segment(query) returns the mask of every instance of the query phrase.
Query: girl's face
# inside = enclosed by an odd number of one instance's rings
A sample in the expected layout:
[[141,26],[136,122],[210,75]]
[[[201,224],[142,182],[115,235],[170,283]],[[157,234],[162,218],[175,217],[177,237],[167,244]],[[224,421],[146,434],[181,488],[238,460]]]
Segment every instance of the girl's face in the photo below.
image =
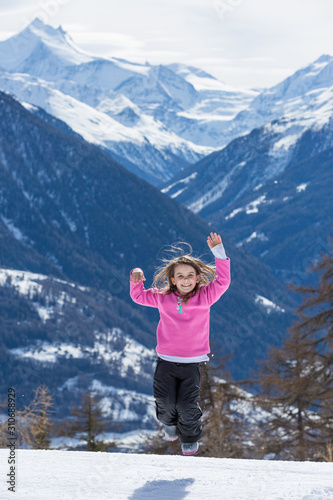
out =
[[184,295],[192,291],[200,280],[200,275],[197,275],[195,270],[192,266],[184,264],[180,264],[175,267],[174,272],[174,277],[171,277],[171,280],[174,285],[176,285],[178,292]]

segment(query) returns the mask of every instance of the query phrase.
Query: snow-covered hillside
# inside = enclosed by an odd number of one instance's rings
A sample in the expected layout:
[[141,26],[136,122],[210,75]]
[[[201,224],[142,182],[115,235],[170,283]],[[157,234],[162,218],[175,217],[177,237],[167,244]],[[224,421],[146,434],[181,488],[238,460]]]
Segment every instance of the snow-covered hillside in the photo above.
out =
[[248,107],[231,120],[229,132],[233,134],[237,131],[238,137],[224,147],[185,169],[163,187],[162,191],[185,205],[228,236],[236,245],[250,250],[255,256],[269,265],[274,274],[281,276],[286,284],[296,280],[308,280],[307,266],[318,259],[322,251],[331,251],[327,236],[331,233],[333,208],[332,203],[333,92],[333,56],[324,55],[277,85],[260,93]]
[[[82,376],[79,370],[75,373],[74,366],[87,363],[85,389],[98,396],[100,408],[105,418],[112,417],[113,422],[121,423],[126,431],[116,435],[112,432],[108,432],[100,438],[107,442],[114,441],[121,450],[129,448],[139,451],[144,440],[143,430],[147,429],[151,431],[155,429],[155,404],[151,393],[152,379],[156,356],[155,350],[148,348],[117,326],[116,319],[112,328],[103,323],[97,317],[103,314],[106,306],[112,313],[112,306],[103,297],[103,293],[96,294],[95,290],[62,280],[35,273],[0,268],[0,287],[9,294],[13,292],[31,306],[32,315],[37,311],[40,333],[36,339],[37,331],[26,314],[25,324],[34,330],[34,338],[25,339],[16,334],[15,347],[7,349],[12,361],[21,364],[21,370],[26,365],[31,375],[35,375],[34,382],[36,386],[40,381],[40,371],[44,370],[43,383],[51,384],[46,375],[46,370],[50,371],[52,380],[57,371],[64,372],[69,365],[74,370],[69,377],[61,376],[53,388],[57,393],[57,406],[67,407],[69,392],[72,400],[81,394],[80,387]],[[239,397],[234,399],[231,404],[234,413],[239,421],[246,422],[249,429],[256,429],[265,421],[270,418],[270,414],[257,405],[252,394],[236,388]],[[255,302],[259,310],[266,314],[276,311],[280,307],[258,294]],[[81,444],[80,439],[56,438],[52,442],[52,447],[76,447]],[[54,324],[58,324],[61,336],[55,328],[45,340],[45,334]],[[111,377],[107,382],[101,374],[104,368]],[[82,316],[88,331],[87,337],[80,323]],[[90,302],[93,297],[97,298],[98,308]]]
[[[323,55],[313,62],[299,70],[278,84],[268,89],[264,89],[253,100],[246,109],[240,111],[229,124],[226,132],[225,145],[233,139],[284,116],[290,121],[295,120],[300,123],[310,125],[316,124],[320,125],[327,120],[328,114],[332,114],[333,57],[329,55]],[[293,140],[294,133],[290,133]]]
[[107,453],[30,450],[16,450],[16,493],[7,490],[8,458],[8,450],[1,449],[0,454],[1,480],[0,493],[2,500],[10,500],[15,497],[21,500],[77,500],[99,500],[103,499],[112,500],[198,500],[207,499],[216,500],[331,500],[333,496],[333,463],[262,461],[189,457]]
[[[106,308],[111,312],[113,307],[102,293],[96,294],[96,290],[40,274],[0,268],[0,290],[7,291],[8,296],[13,293],[18,301],[23,301],[31,307],[30,315],[25,315],[25,325],[35,333],[27,339],[23,338],[17,333],[13,342],[13,347],[7,350],[14,364],[19,363],[21,371],[25,368],[29,376],[24,379],[34,379],[35,387],[41,383],[40,372],[44,370],[43,382],[51,385],[57,372],[64,372],[64,367],[86,364],[86,388],[99,396],[101,409],[105,418],[112,414],[113,421],[125,424],[125,429],[130,429],[139,425],[152,427],[154,420],[154,407],[150,391],[151,379],[156,357],[155,351],[143,345],[117,326],[117,319],[112,320],[114,327],[102,323],[100,317]],[[74,399],[80,392],[80,380],[83,375],[74,369],[70,375],[60,377],[56,385],[58,413],[63,399],[64,409],[68,407],[68,391]],[[52,326],[57,324],[62,334],[55,328],[50,336],[45,336]],[[99,375],[103,369],[109,373],[109,381]],[[87,303],[97,298],[95,310]],[[53,374],[48,381],[46,371]],[[86,335],[82,324],[87,326]],[[140,378],[141,387],[137,386]]]
[[258,95],[258,91],[233,89],[199,69],[178,64],[152,66],[148,63],[140,64],[113,58],[104,59],[85,52],[76,46],[70,37],[61,27],[54,29],[37,19],[20,33],[0,43],[0,88],[12,93],[20,100],[43,108],[51,114],[64,121],[75,131],[89,141],[105,147],[120,157],[142,169],[141,176],[156,182],[168,179],[189,163],[193,163],[224,143],[222,131],[232,118],[245,108]]
[[[173,157],[181,157],[185,164],[194,162],[204,155],[208,153],[213,149],[196,145],[188,142],[167,129],[162,123],[143,113],[127,99],[113,94],[113,98],[108,97],[99,102],[97,106],[86,104],[89,99],[89,92],[85,93],[73,83],[66,82],[64,91],[58,90],[54,84],[38,78],[25,74],[2,72],[0,76],[0,88],[14,95],[23,103],[28,103],[42,108],[49,113],[64,122],[87,141],[103,147],[123,158],[138,165],[146,175],[164,179],[178,172],[177,165]],[[167,175],[166,165],[170,165]]]
[[[219,200],[222,206],[231,206],[239,197],[283,173],[297,154],[305,157],[300,146],[307,152],[304,145],[304,138],[306,133],[315,133],[322,130],[322,139],[315,152],[318,153],[332,146],[333,85],[326,88],[321,88],[317,91],[309,91],[309,95],[299,96],[296,105],[290,107],[290,111],[246,135],[238,138],[219,152],[186,169],[183,174],[164,188],[162,192],[166,193],[187,205],[190,209],[197,213]],[[226,197],[226,192],[234,191],[233,197]],[[257,112],[261,118],[265,108]],[[254,113],[251,106],[246,113]],[[253,121],[254,127],[258,122],[259,118]],[[272,113],[268,113],[267,119],[272,118]],[[253,194],[253,203],[256,203],[256,196]],[[289,101],[284,105],[286,109]]]
[[20,33],[0,43],[0,88],[13,94],[22,101],[41,107],[65,122],[75,131],[88,140],[106,148],[130,170],[154,184],[160,184],[176,175],[189,164],[193,164],[213,151],[225,146],[238,137],[282,117],[287,117],[288,125],[282,135],[289,136],[272,149],[272,160],[280,162],[280,154],[285,155],[305,127],[321,125],[332,112],[332,85],[333,57],[324,55],[270,89],[258,90],[237,89],[217,80],[200,69],[176,63],[165,65],[140,64],[114,58],[101,58],[85,52],[75,45],[69,34],[60,27],[56,30],[37,19]]

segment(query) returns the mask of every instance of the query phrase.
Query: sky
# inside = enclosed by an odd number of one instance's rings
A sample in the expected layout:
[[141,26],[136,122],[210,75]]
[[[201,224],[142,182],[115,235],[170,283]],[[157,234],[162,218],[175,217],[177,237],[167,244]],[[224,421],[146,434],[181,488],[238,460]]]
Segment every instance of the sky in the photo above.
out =
[[0,0],[0,41],[20,31],[37,17],[47,24],[56,27],[60,25],[67,31],[78,46],[96,55],[123,58],[131,61],[155,64],[183,63],[201,68],[227,84],[240,88],[260,88],[273,86],[302,67],[314,61],[323,54],[333,55],[333,38],[331,34],[333,17],[333,2],[328,0],[212,0],[19,0]]

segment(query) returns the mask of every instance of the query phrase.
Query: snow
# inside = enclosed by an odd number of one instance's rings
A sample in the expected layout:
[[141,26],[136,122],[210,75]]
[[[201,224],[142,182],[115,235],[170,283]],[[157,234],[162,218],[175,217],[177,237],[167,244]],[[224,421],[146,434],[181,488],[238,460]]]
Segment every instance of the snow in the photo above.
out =
[[[319,131],[324,127],[329,128],[332,119],[333,105],[333,88],[332,84],[333,64],[333,57],[326,56],[313,64],[297,73],[277,86],[264,91],[252,101],[250,105],[229,122],[228,130],[223,130],[223,136],[230,141],[232,135],[240,137],[256,128],[262,127],[258,144],[268,148],[268,156],[266,165],[255,166],[251,168],[251,173],[247,177],[247,184],[244,189],[258,190],[265,182],[272,179],[283,172],[292,158],[300,139],[307,130]],[[229,168],[228,173],[222,180],[218,179],[214,188],[209,184],[201,190],[196,191],[186,206],[195,212],[198,212],[223,196],[227,186],[231,185],[233,175],[237,174],[233,167]],[[228,218],[232,217],[244,210],[247,214],[258,213],[258,205],[232,211]],[[320,151],[331,146],[331,134],[327,132],[326,139],[320,147]],[[188,185],[190,193],[192,186]]]
[[213,188],[208,191],[200,198],[187,207],[195,213],[197,213],[205,207],[221,197],[226,189],[228,188],[232,181],[233,176],[243,169],[246,164],[247,163],[243,161],[231,169],[219,182],[215,182]]
[[7,449],[0,449],[1,477],[0,495],[3,500],[10,500],[16,495],[21,500],[71,500],[75,499],[88,500],[155,500],[159,499],[180,500],[187,498],[194,500],[210,499],[210,500],[328,500],[333,498],[333,487],[332,483],[333,463],[265,461],[193,457],[148,455],[142,454],[37,450],[16,450],[16,494],[7,490],[7,475],[9,470]]
[[[227,85],[224,83],[214,78],[210,77],[202,77],[193,74],[189,74],[186,78],[187,81],[193,85],[196,90],[220,90],[225,92],[229,91],[230,92],[235,91],[235,88]],[[244,91],[253,97],[257,96],[257,92],[249,90]]]
[[[98,436],[98,439],[102,439],[109,444],[114,443],[119,451],[124,452],[132,452],[142,447],[147,442],[147,438],[152,437],[157,433],[155,431],[145,430],[136,430],[123,433],[107,432]],[[58,437],[51,439],[51,449],[55,450],[60,449],[69,449],[73,450],[77,446],[81,446],[85,444],[83,440],[79,438],[64,437]],[[136,414],[136,420],[139,418]]]
[[[49,276],[31,272],[28,271],[0,268],[0,286],[4,286],[8,278],[11,282],[11,286],[15,287],[18,292],[23,295],[27,295],[31,297],[36,292],[41,292],[42,288],[38,281],[50,280]],[[66,285],[73,287],[77,286],[76,284],[56,278],[52,278],[53,281]],[[83,291],[89,290],[87,287],[79,286],[78,288]]]
[[[33,300],[35,295],[43,292],[43,286],[41,282],[51,279],[48,276],[26,271],[8,269],[0,268],[0,286],[4,286],[8,283],[12,287],[21,295],[26,296]],[[63,291],[59,291],[56,295],[51,298],[56,301],[54,306],[44,306],[38,303],[38,301],[33,301],[32,303],[40,317],[44,322],[52,317],[56,308],[61,309],[65,302],[75,303],[76,299]],[[28,347],[24,352],[18,351],[14,354],[26,357],[34,357],[40,360],[42,355],[41,352],[46,350],[42,346],[38,346],[38,356],[33,355],[37,348],[35,347],[30,351]],[[74,287],[77,285],[56,278],[52,278],[53,281],[60,284]],[[79,286],[80,291],[87,291],[86,287]],[[46,358],[48,358],[49,354],[46,354]]]
[[2,215],[1,214],[1,218],[3,222],[7,228],[9,230],[16,240],[24,242],[28,242],[28,238],[22,233],[20,229],[15,226],[14,223]]
[[83,356],[82,349],[69,344],[52,344],[44,342],[35,347],[25,348],[19,348],[11,349],[10,351],[13,355],[18,356],[22,358],[32,358],[38,361],[43,362],[48,362],[55,363],[58,359],[59,356],[63,356],[77,358],[82,358]]
[[[0,88],[13,94],[22,101],[27,109],[29,105],[38,106],[65,122],[88,141],[104,147],[127,159],[145,171],[165,181],[178,171],[170,171],[170,165],[173,161],[172,153],[188,163],[194,163],[221,145],[228,122],[244,109],[258,95],[258,91],[237,89],[224,84],[198,68],[178,64],[162,65],[140,64],[114,58],[103,58],[91,55],[76,46],[69,35],[60,26],[57,30],[37,19],[21,32],[0,44],[0,65],[1,69]],[[154,170],[156,164],[160,164],[158,172]]]
[[[197,172],[193,172],[192,174],[187,177],[183,178],[180,183],[183,185],[184,184],[188,184],[190,181],[195,179],[197,175]],[[166,193],[170,191],[173,187],[179,183],[179,181],[176,182],[171,184],[165,188],[164,187],[161,191],[162,193]],[[171,197],[175,197],[178,196],[179,192],[175,194]],[[183,191],[182,189],[181,191]]]
[[[81,89],[79,85],[68,81],[55,83],[47,81],[41,78],[25,74],[3,72],[0,76],[0,88],[5,89],[15,95],[27,109],[27,102],[44,109],[49,113],[64,122],[87,141],[109,149],[133,162],[145,170],[151,171],[153,166],[149,163],[157,163],[152,156],[151,162],[147,162],[147,153],[143,159],[141,148],[149,146],[163,153],[170,151],[190,162],[212,152],[213,148],[196,144],[179,136],[161,122],[141,110],[127,98],[112,93],[107,99],[102,88],[98,90],[98,99],[96,97],[96,87]],[[137,119],[128,121],[128,110]],[[100,84],[96,81],[95,86]]]
[[308,183],[303,183],[299,185],[296,188],[297,192],[299,193],[306,190],[306,189],[308,185]]
[[[264,233],[260,233],[255,231],[253,232],[252,232],[250,236],[243,241],[236,244],[238,245],[235,246],[239,247],[243,246],[244,243],[248,243],[247,244],[256,239],[264,242],[269,240],[269,239]],[[230,215],[229,218],[231,217]]]
[[45,275],[24,271],[5,269],[0,269],[0,285],[3,286],[5,285],[7,280],[10,280],[12,286],[22,295],[27,295],[31,297],[36,293],[41,293],[42,287],[38,282],[49,278]]
[[[127,335],[118,328],[113,328],[111,332],[110,331],[105,334],[96,334],[96,340],[93,348],[86,347],[85,350],[91,353],[97,354],[97,359],[102,359],[111,364],[117,362],[121,364],[121,375],[125,378],[129,368],[132,368],[135,373],[138,374],[142,371],[142,361],[147,360],[151,361],[155,360],[156,354],[154,350],[145,347]],[[111,352],[110,350],[110,343],[118,341],[116,340],[121,338],[125,344],[118,352],[114,346]]]
[[38,111],[38,107],[31,104],[27,102],[21,101],[21,103],[25,108],[26,109],[29,111],[33,112],[34,111]]
[[[1,72],[0,87],[12,93],[28,107],[27,103],[41,107],[66,123],[88,141],[106,148],[136,165],[143,171],[165,182],[178,172],[178,168],[171,169],[173,154],[187,163],[193,163],[215,150],[226,146],[230,141],[266,124],[268,134],[277,136],[271,141],[268,163],[259,181],[254,175],[254,183],[267,180],[285,169],[299,137],[309,128],[318,129],[328,123],[332,116],[333,106],[333,88],[332,84],[333,60],[332,56],[323,56],[274,87],[261,91],[232,88],[198,68],[177,63],[162,65],[141,64],[114,58],[97,57],[82,50],[74,44],[70,36],[60,27],[56,29],[37,19],[21,32],[0,44],[0,65],[5,71]],[[196,213],[222,195],[227,184],[223,183],[219,186],[189,207]],[[177,190],[176,198],[184,191]],[[278,123],[268,124],[278,118]]]
[[[315,132],[326,128],[324,133],[325,139],[320,146],[319,152],[331,146],[331,134],[333,106],[333,86],[315,91],[312,90],[302,97],[285,99],[281,108],[278,107],[272,96],[272,101],[269,100],[270,93],[264,93],[253,101],[253,103],[230,122],[230,130],[240,137],[245,132],[263,124],[258,141],[259,146],[268,149],[267,160],[263,168],[259,162],[251,168],[251,172],[246,174],[243,190],[251,189],[256,192],[263,184],[284,172],[292,159],[300,140],[306,131],[310,130]],[[218,175],[217,181],[212,188],[210,182],[200,190],[197,189],[186,206],[196,213],[223,197],[224,193],[232,184],[234,178],[245,163],[244,161],[233,167],[228,165],[228,173],[223,177]],[[248,214],[258,213],[260,203],[273,203],[262,197],[243,208],[233,210],[226,218],[227,220],[244,211]],[[270,111],[274,102],[277,106],[274,112]],[[192,185],[190,183],[187,189],[191,192]],[[225,155],[228,156],[228,148]],[[259,156],[255,156],[256,161]]]
[[258,206],[261,204],[266,202],[266,195],[262,195],[257,199],[253,201],[246,206],[245,210],[247,214],[258,213]]
[[283,150],[287,150],[293,147],[301,136],[304,130],[303,130],[297,134],[289,134],[283,137],[279,140],[274,143],[270,153],[271,154],[275,155],[276,152],[281,149]]
[[72,232],[76,232],[77,228],[75,222],[63,211],[65,210],[60,210],[61,213],[67,224],[69,228]]
[[34,304],[35,307],[39,316],[43,322],[45,322],[53,316],[54,311],[54,307],[49,307],[41,306],[38,304]]
[[36,19],[20,33],[1,43],[3,50],[1,54],[1,62],[3,67],[10,70],[18,66],[32,54],[42,43],[51,49],[53,53],[67,65],[73,64],[78,65],[93,60],[92,56],[86,52],[74,46],[73,42],[70,36],[63,31],[61,27],[57,29],[47,25],[38,19]]
[[266,194],[264,194],[259,197],[251,202],[250,202],[244,207],[240,207],[234,210],[224,218],[227,220],[234,217],[238,214],[242,212],[244,212],[249,215],[252,214],[260,212],[258,207],[262,204],[270,204],[274,202],[271,200],[266,200]]
[[183,188],[179,190],[175,193],[171,195],[171,198],[175,198],[179,196],[179,195],[185,191],[186,187]]
[[[108,386],[102,383],[98,380],[94,379],[89,385],[89,389],[92,394],[98,394],[100,399],[99,406],[105,416],[111,416],[113,421],[122,422],[135,421],[144,423],[149,419],[155,422],[156,418],[155,406],[153,396],[135,391],[133,391],[126,389],[120,389],[112,386]],[[132,409],[139,405],[140,409],[140,415]],[[103,435],[103,439],[107,442],[109,442],[109,435]],[[142,407],[145,406],[145,416],[142,415]],[[137,434],[141,434],[142,430],[138,429],[134,432]],[[118,438],[123,439],[124,434],[119,434]]]
[[[113,328],[105,333],[95,333],[95,339],[93,347],[81,345],[77,346],[66,343],[50,343],[45,341],[41,342],[21,348],[10,349],[11,354],[23,358],[30,358],[40,362],[52,363],[56,363],[60,356],[76,358],[90,358],[93,356],[98,361],[103,361],[111,364],[118,363],[120,370],[120,375],[125,378],[130,367],[137,375],[142,371],[142,361],[145,360],[152,363],[156,356],[155,350],[147,348],[137,342],[118,328]],[[54,308],[46,308],[38,305],[36,308],[42,320],[50,319],[54,312]],[[121,342],[121,346],[118,350],[116,346],[119,339]]]
[[267,314],[269,314],[273,311],[276,312],[280,312],[284,313],[285,309],[282,308],[270,300],[260,295],[256,294],[256,296],[254,302],[261,305],[265,307]]
[[[97,379],[93,379],[87,388],[94,395],[98,395],[99,401],[99,406],[105,418],[109,417],[115,422],[120,423],[134,423],[136,428],[129,437],[127,433],[119,433],[116,438],[112,432],[105,432],[98,437],[109,444],[116,439],[118,447],[125,448],[130,447],[131,451],[137,451],[144,440],[143,433],[156,433],[156,416],[154,400],[152,395],[128,389],[106,385]],[[70,446],[75,447],[81,445],[78,439],[72,438],[69,444],[68,438],[60,435],[59,439],[52,439],[52,443],[51,447],[55,448],[61,445],[64,447]],[[72,392],[77,391],[80,386],[80,381],[78,376],[69,378],[62,386],[58,387],[59,392],[66,390]],[[147,374],[141,369],[141,378],[147,378]],[[143,427],[148,427],[154,431],[143,429]],[[259,411],[255,409],[259,419],[260,418]],[[151,381],[151,374],[148,379]]]
[[230,220],[228,219],[232,218],[239,213],[241,213],[243,210],[243,208],[236,208],[238,209],[234,209],[229,215],[225,216],[225,220]]

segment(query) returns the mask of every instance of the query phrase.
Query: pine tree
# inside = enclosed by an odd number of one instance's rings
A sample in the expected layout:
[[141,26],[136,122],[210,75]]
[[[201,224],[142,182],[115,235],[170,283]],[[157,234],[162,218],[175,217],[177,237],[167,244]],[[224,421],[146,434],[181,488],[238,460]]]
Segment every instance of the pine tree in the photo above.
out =
[[[309,459],[320,460],[325,450],[329,454],[328,446],[332,439],[333,419],[332,409],[333,397],[332,318],[333,290],[332,286],[333,266],[333,257],[325,255],[311,272],[324,272],[318,286],[300,287],[291,286],[296,291],[303,294],[303,304],[297,309],[298,320],[291,328],[281,348],[271,347],[267,361],[261,363],[262,370],[259,376],[259,382],[263,390],[258,399],[262,405],[272,413],[272,417],[267,420],[262,435],[262,445],[267,453],[273,453],[280,458],[304,460]],[[306,309],[308,314],[303,314]]]
[[303,339],[309,339],[315,354],[313,377],[313,383],[316,387],[317,397],[315,406],[316,412],[317,445],[318,450],[316,456],[323,457],[327,460],[331,455],[333,436],[333,239],[331,239],[332,250],[330,255],[323,255],[320,261],[312,268],[312,272],[320,276],[317,286],[292,287],[297,293],[301,293],[303,297],[302,304],[297,311],[299,319],[291,330],[297,334]]
[[314,382],[313,374],[315,369],[313,348],[308,342],[304,342],[298,333],[293,331],[290,336],[283,344],[282,348],[271,348],[267,361],[262,364],[262,371],[258,379],[264,392],[257,398],[265,410],[269,411],[271,415],[264,424],[261,447],[264,448],[266,454],[273,453],[279,458],[304,460],[313,456],[313,449],[316,439],[314,413],[317,400],[317,386]]
[[89,451],[106,451],[115,445],[106,443],[96,437],[106,431],[107,427],[107,424],[98,405],[98,398],[96,395],[92,395],[90,391],[86,391],[82,398],[81,406],[73,408],[70,413],[73,418],[70,423],[69,428],[68,435],[75,437],[86,442],[86,449]]
[[[203,410],[203,436],[198,455],[214,457],[242,458],[246,455],[247,451],[245,444],[247,430],[247,426],[244,420],[240,415],[236,415],[235,406],[236,402],[244,399],[241,391],[230,381],[224,365],[225,360],[221,358],[219,367],[215,368],[204,363],[202,367],[201,378],[201,383],[200,404]],[[224,379],[219,378],[220,373],[223,373]]]

